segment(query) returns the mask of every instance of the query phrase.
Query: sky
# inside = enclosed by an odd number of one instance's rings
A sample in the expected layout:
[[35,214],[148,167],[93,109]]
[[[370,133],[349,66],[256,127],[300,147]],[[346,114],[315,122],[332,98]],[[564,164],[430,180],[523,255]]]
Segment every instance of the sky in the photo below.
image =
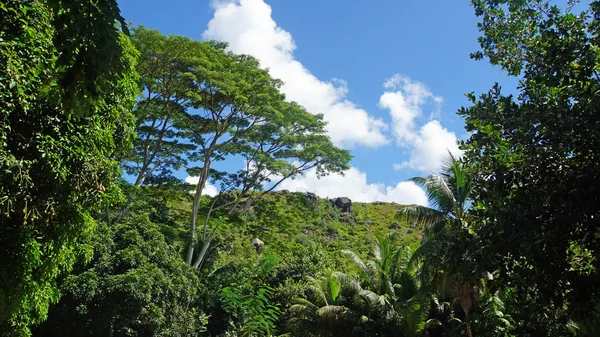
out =
[[[469,106],[465,93],[485,94],[496,82],[512,91],[516,86],[516,80],[485,61],[472,61],[468,54],[478,50],[477,20],[468,0],[429,0],[409,1],[387,0],[203,0],[120,0],[119,5],[126,20],[167,34],[177,34],[200,40],[218,40],[228,42],[231,52],[255,56],[272,76],[284,81],[282,89],[288,100],[298,102],[312,113],[323,113],[328,124],[327,130],[335,144],[352,152],[351,168],[344,176],[332,175],[318,179],[313,171],[279,185],[282,190],[313,192],[322,197],[346,197],[360,202],[383,201],[427,205],[425,192],[407,179],[416,176],[425,176],[437,171],[448,151],[459,157],[461,153],[456,142],[467,138],[464,122],[456,113],[462,106]],[[212,195],[217,191],[214,186],[208,186],[205,192]],[[194,182],[194,177],[187,177],[182,173],[187,182]]]

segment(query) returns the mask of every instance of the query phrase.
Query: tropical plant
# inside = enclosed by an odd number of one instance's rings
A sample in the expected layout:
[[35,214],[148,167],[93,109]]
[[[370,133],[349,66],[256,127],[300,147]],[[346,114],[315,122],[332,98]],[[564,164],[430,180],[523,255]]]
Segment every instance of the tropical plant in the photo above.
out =
[[367,331],[372,331],[374,322],[370,317],[370,302],[377,300],[376,296],[368,296],[373,293],[363,291],[358,282],[344,273],[327,270],[324,276],[319,278],[307,277],[309,285],[310,299],[296,298],[292,300],[293,305],[288,310],[288,318],[286,322],[286,328],[293,336],[328,336],[332,337],[355,336],[362,336]]
[[468,228],[467,212],[469,205],[469,198],[473,188],[473,184],[463,163],[453,155],[450,152],[445,162],[443,163],[440,174],[432,174],[426,177],[414,177],[409,180],[414,182],[424,188],[427,196],[430,207],[418,205],[412,205],[402,206],[396,214],[396,218],[401,221],[406,221],[426,227],[432,233],[437,232],[447,225],[450,225],[455,228]]
[[269,337],[274,335],[276,331],[275,323],[278,319],[281,311],[278,307],[269,302],[273,293],[273,289],[264,285],[259,285],[255,290],[248,294],[244,294],[242,289],[236,283],[221,289],[221,298],[224,310],[231,315],[232,319],[230,323],[236,336],[243,337]]
[[[390,234],[376,238],[373,251],[374,260],[364,262],[355,252],[343,249],[342,253],[349,256],[360,271],[361,283],[364,288],[372,292],[368,297],[372,299],[372,303],[378,305],[372,310],[379,313],[379,317],[384,318],[382,325],[389,325],[387,331],[402,331],[403,335],[409,337],[417,336],[427,325],[430,306],[430,295],[422,290],[417,275],[419,267],[418,263],[412,263],[413,248],[395,243],[395,233]],[[428,324],[434,324],[433,320]]]
[[448,158],[442,166],[440,174],[433,174],[426,177],[415,177],[410,179],[425,189],[431,207],[416,205],[403,206],[398,211],[396,216],[397,220],[415,223],[428,229],[428,235],[425,240],[415,253],[415,258],[423,261],[422,280],[433,291],[445,298],[449,295],[459,304],[465,316],[465,327],[467,336],[472,337],[470,314],[478,295],[478,290],[474,287],[475,281],[481,277],[476,276],[474,257],[465,254],[465,244],[472,244],[473,238],[469,228],[468,210],[473,183],[463,162],[449,153]]

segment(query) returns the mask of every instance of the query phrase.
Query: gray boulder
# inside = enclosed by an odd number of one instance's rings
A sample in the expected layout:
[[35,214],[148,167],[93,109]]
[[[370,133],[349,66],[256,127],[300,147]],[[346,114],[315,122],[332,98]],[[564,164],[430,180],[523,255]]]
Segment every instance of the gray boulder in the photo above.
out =
[[351,210],[352,201],[349,198],[345,197],[339,197],[337,198],[331,199],[331,201],[335,207],[339,209],[344,213],[349,213]]

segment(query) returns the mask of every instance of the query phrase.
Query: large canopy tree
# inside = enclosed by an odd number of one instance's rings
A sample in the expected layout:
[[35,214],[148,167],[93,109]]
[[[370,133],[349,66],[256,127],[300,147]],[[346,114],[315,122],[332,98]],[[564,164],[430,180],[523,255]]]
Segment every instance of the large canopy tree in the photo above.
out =
[[[188,111],[191,122],[191,141],[196,147],[189,158],[199,163],[197,167],[190,168],[189,172],[199,176],[194,198],[190,228],[190,241],[185,260],[197,267],[201,264],[207,245],[206,234],[200,253],[194,259],[194,248],[197,242],[196,235],[200,202],[203,191],[209,179],[221,183],[221,190],[236,189],[238,193],[230,206],[232,210],[242,201],[257,195],[257,191],[265,192],[273,189],[283,181],[314,168],[319,176],[334,172],[341,172],[348,168],[348,163],[351,157],[348,151],[337,148],[326,134],[325,125],[322,115],[312,115],[296,103],[287,102],[279,89],[281,81],[272,78],[267,70],[261,68],[257,60],[249,56],[230,53],[213,53],[204,83],[199,84],[197,90],[201,93],[195,109]],[[238,156],[244,159],[244,166],[239,170],[215,170],[214,163]]]
[[[138,69],[140,73],[142,94],[134,111],[137,118],[136,129],[139,135],[132,152],[122,158],[122,163],[127,172],[135,176],[135,185],[140,186],[146,183],[161,183],[173,179],[175,170],[186,168],[191,175],[198,176],[190,221],[190,237],[186,257],[188,263],[197,267],[201,265],[213,237],[207,229],[209,219],[199,219],[200,203],[205,188],[210,180],[219,186],[221,192],[238,191],[228,195],[229,202],[219,203],[216,208],[228,208],[230,214],[243,202],[247,202],[253,197],[277,187],[283,180],[294,177],[310,169],[316,169],[319,175],[346,170],[351,157],[348,151],[337,148],[327,136],[323,116],[311,114],[294,102],[287,102],[279,89],[281,81],[274,79],[253,57],[225,52],[226,44],[217,42],[201,42],[178,36],[165,36],[156,31],[138,27],[134,31],[132,40],[141,53]],[[203,220],[204,224],[198,253],[194,254],[199,243],[196,236],[197,226]],[[216,164],[231,158],[225,166]],[[230,163],[240,158],[240,166]]]
[[[531,291],[522,294],[536,293],[536,301],[563,309],[566,304],[576,321],[598,316],[596,309],[600,300],[600,135],[600,48],[600,1],[592,1],[585,7],[577,1],[559,2],[544,1],[474,0],[473,6],[481,21],[479,25],[481,50],[472,56],[479,59],[485,58],[521,79],[517,97],[503,94],[498,85],[482,96],[469,95],[473,105],[460,111],[465,118],[471,136],[463,145],[466,160],[473,166],[475,187],[473,195],[475,210],[481,218],[476,229],[491,268],[500,270],[505,281]],[[582,12],[575,12],[575,8],[583,8]]]
[[136,96],[135,53],[128,39],[120,30],[127,31],[115,0],[70,1],[52,0],[9,0],[0,2],[0,132],[0,274],[0,335],[29,335],[28,326],[44,320],[49,304],[58,301],[59,295],[55,282],[58,275],[70,270],[76,258],[91,251],[88,241],[94,229],[92,217],[120,171],[114,158],[130,145],[133,128],[131,110]]

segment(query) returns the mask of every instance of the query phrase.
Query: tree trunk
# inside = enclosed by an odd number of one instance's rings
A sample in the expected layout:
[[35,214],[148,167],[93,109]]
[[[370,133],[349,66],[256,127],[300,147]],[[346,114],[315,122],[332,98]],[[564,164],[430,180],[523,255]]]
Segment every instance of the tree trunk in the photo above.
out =
[[110,207],[108,201],[106,203],[106,218],[107,226],[109,227],[111,226],[111,222]]
[[135,186],[140,187],[144,182],[145,178],[144,174],[145,176],[146,169],[145,164],[140,171],[137,177],[135,182]]
[[108,331],[108,337],[113,337],[114,333],[114,329],[115,317],[111,317],[109,324]]
[[466,320],[466,331],[467,337],[473,337],[472,328],[469,315],[467,313]]
[[205,186],[206,182],[208,178],[210,167],[210,157],[211,156],[207,155],[204,162],[204,166],[201,173],[196,189],[195,195],[193,203],[192,216],[190,228],[190,240],[186,257],[186,262],[192,266],[194,247],[196,239],[196,227],[199,205],[203,190]]

